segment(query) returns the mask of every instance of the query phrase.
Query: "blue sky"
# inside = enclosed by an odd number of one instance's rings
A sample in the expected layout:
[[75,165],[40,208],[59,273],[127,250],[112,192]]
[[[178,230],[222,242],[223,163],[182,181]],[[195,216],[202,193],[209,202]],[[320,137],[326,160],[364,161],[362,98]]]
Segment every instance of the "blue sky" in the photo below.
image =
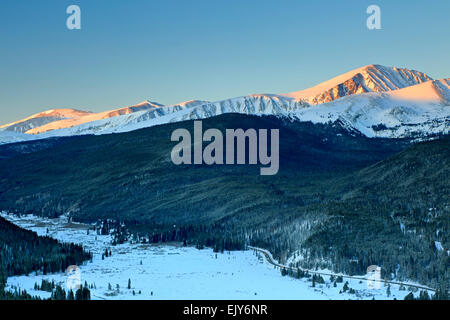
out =
[[[422,71],[435,78],[450,77],[450,61],[449,21],[450,0],[406,1],[395,0],[385,1],[346,0],[342,1],[258,0],[65,0],[26,1],[22,0],[1,0],[0,8],[0,123],[6,123],[48,109],[70,107],[94,111],[99,111],[126,106],[148,99],[167,104],[193,99],[216,100],[253,93],[282,93],[303,89],[360,66],[375,63],[391,66],[406,67]],[[366,27],[366,7],[371,4],[380,5],[382,15],[382,30],[369,31]],[[82,12],[82,29],[69,31],[66,27],[66,8],[73,3],[79,5]]]

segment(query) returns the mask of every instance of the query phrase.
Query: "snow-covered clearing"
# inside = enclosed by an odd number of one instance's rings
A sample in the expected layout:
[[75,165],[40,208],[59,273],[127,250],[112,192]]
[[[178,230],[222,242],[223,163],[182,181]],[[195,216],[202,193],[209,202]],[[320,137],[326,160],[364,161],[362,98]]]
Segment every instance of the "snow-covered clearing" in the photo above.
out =
[[[262,257],[256,255],[252,250],[220,253],[215,253],[210,249],[199,250],[192,247],[184,247],[178,243],[160,245],[128,243],[112,247],[110,236],[98,235],[94,231],[87,232],[88,225],[68,223],[67,218],[47,219],[26,215],[19,217],[2,213],[1,216],[24,228],[34,231],[41,235],[47,235],[64,242],[72,242],[81,244],[93,253],[93,260],[80,266],[81,272],[81,281],[95,286],[91,291],[92,299],[217,299],[221,300],[236,299],[373,299],[402,299],[409,291],[400,291],[398,286],[390,286],[391,296],[387,297],[387,288],[381,285],[380,289],[368,289],[365,281],[348,279],[349,287],[355,289],[356,293],[340,293],[346,280],[334,287],[329,278],[325,276],[325,284],[317,284],[313,289],[311,281],[284,276]],[[34,274],[26,276],[17,276],[8,278],[7,289],[12,290],[19,288],[26,289],[30,294],[48,298],[51,293],[34,290],[34,284],[46,279],[61,284],[64,289],[67,277],[65,273],[46,275]],[[102,254],[108,248],[113,254],[102,261]],[[127,288],[129,278],[131,282],[131,289]]]

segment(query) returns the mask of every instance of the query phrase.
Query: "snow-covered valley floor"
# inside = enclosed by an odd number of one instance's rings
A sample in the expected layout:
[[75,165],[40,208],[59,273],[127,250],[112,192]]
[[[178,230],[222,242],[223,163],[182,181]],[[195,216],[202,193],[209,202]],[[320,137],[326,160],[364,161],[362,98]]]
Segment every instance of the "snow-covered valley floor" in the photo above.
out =
[[[236,299],[391,299],[403,299],[408,292],[399,290],[398,286],[390,286],[391,295],[387,297],[387,288],[381,284],[380,289],[369,289],[365,281],[348,279],[349,287],[355,289],[356,293],[351,294],[347,292],[341,293],[345,282],[339,283],[334,288],[329,278],[325,276],[325,284],[317,284],[314,288],[311,281],[284,276],[263,258],[250,250],[219,253],[215,253],[210,249],[199,250],[192,247],[184,247],[178,243],[160,245],[127,243],[121,245],[111,246],[111,236],[99,235],[92,231],[88,232],[89,225],[68,223],[67,218],[45,219],[30,215],[18,217],[1,212],[1,216],[22,227],[36,232],[40,235],[47,235],[64,242],[72,242],[82,244],[85,248],[93,253],[93,260],[80,266],[82,283],[87,283],[96,287],[90,290],[92,299],[150,299],[155,300],[172,299],[217,299],[221,300]],[[34,285],[45,279],[61,284],[64,289],[67,277],[65,273],[45,275],[33,273],[27,276],[17,276],[8,278],[7,289],[13,291],[18,288],[26,289],[28,293],[46,298],[51,295],[47,292],[34,290]],[[102,259],[102,255],[108,247],[113,255]],[[130,279],[131,289],[127,288]]]

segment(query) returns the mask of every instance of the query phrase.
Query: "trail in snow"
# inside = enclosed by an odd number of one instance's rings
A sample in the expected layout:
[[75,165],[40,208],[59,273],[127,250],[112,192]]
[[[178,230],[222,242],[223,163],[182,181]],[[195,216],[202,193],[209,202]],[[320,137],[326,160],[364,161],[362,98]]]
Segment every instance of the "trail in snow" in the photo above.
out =
[[308,273],[313,274],[324,276],[335,276],[333,277],[341,276],[342,278],[349,279],[364,281],[370,281],[382,283],[384,285],[386,284],[395,285],[414,288],[431,292],[435,292],[436,290],[426,286],[412,283],[410,282],[405,282],[384,280],[380,280],[372,278],[369,278],[369,276],[351,276],[339,273],[335,273],[326,271],[320,271],[309,269],[298,267],[300,268],[293,268],[289,266],[283,265],[275,261],[275,260],[269,251],[265,249],[249,246],[249,248],[255,251],[260,252],[265,256],[267,262],[276,267],[282,269],[290,270],[295,272],[298,269]]

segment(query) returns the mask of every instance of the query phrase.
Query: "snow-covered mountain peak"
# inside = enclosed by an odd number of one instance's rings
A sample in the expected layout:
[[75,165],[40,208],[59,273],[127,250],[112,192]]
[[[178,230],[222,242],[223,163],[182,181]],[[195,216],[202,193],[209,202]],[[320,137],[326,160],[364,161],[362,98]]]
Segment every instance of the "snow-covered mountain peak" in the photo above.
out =
[[39,127],[58,120],[76,118],[83,117],[92,114],[92,112],[86,111],[77,110],[77,109],[66,108],[64,109],[52,109],[32,115],[26,118],[10,123],[0,126],[0,130],[11,131],[19,133],[23,133],[34,128]]
[[188,108],[196,106],[203,104],[209,103],[209,101],[197,100],[190,100],[186,101],[183,102],[179,103],[178,103],[172,106],[179,106]]
[[157,102],[154,102],[149,100],[145,100],[133,106],[134,107],[153,107],[155,108],[164,107],[164,105]]
[[290,115],[293,119],[301,121],[310,121],[314,123],[325,123],[339,121],[350,129],[354,129],[369,137],[401,138],[406,137],[424,137],[434,134],[449,134],[450,126],[450,82],[447,78],[440,80],[432,80],[412,86],[386,92],[369,92],[347,96],[337,100],[297,111]]
[[286,94],[286,96],[305,101],[312,104],[319,104],[333,101],[349,95],[370,92],[384,92],[403,88],[425,82],[433,79],[427,75],[419,71],[393,67],[390,67],[374,64],[358,68],[319,84],[311,88]]

